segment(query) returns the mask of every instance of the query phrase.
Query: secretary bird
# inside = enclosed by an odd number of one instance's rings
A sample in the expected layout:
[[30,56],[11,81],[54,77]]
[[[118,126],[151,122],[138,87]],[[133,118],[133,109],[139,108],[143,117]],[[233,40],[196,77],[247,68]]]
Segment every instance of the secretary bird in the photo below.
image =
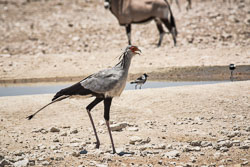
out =
[[91,75],[79,82],[67,88],[63,89],[56,93],[51,102],[43,107],[33,114],[27,117],[28,120],[32,119],[36,114],[49,105],[67,98],[77,96],[87,96],[87,95],[96,97],[86,108],[89,117],[95,134],[96,140],[96,148],[99,148],[100,142],[96,130],[90,111],[99,103],[104,100],[104,116],[108,130],[112,146],[113,153],[116,153],[112,136],[109,123],[110,115],[110,109],[112,98],[116,96],[120,96],[125,87],[129,69],[131,62],[132,57],[136,55],[136,54],[140,54],[141,50],[137,46],[133,46],[129,45],[125,50],[120,57],[121,61],[112,68],[106,69],[99,72]]

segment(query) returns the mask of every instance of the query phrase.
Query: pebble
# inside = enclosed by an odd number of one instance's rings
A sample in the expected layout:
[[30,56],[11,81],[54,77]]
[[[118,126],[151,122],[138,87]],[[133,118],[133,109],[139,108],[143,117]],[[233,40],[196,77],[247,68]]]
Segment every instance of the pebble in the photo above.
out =
[[54,133],[55,132],[60,132],[60,129],[55,127],[52,127],[50,130],[50,132]]
[[202,147],[207,147],[212,146],[212,143],[208,141],[202,141],[201,144]]
[[201,147],[197,146],[193,147],[187,146],[186,147],[185,146],[183,150],[184,152],[197,151],[201,151]]
[[50,165],[50,162],[46,161],[44,161],[41,163],[43,166],[47,166]]
[[170,151],[162,154],[164,155],[161,156],[169,158],[174,158],[180,156],[180,152],[176,150],[172,150],[174,151]]
[[13,164],[9,161],[5,159],[4,159],[0,161],[0,167],[3,167],[9,165]]
[[201,141],[199,141],[195,140],[197,141],[191,141],[190,145],[193,146],[201,146]]
[[142,140],[143,139],[137,136],[133,136],[132,138],[131,136],[129,143],[134,145],[136,142],[141,142]]
[[128,126],[128,123],[124,122],[121,123],[113,124],[110,126],[111,131],[120,131]]
[[67,136],[67,132],[65,132],[60,135],[61,136]]
[[131,131],[138,131],[140,130],[136,127],[130,127],[126,130]]
[[79,132],[77,131],[79,130],[75,129],[71,131],[70,130],[70,134],[77,134]]
[[28,165],[29,161],[28,159],[23,159],[25,160],[18,161],[13,164],[15,167],[24,167]]

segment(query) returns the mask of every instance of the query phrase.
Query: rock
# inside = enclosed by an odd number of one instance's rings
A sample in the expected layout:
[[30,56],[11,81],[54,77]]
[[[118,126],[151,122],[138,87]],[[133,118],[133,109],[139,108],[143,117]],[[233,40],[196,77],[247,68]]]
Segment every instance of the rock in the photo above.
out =
[[250,126],[248,126],[245,130],[248,132],[250,132]]
[[81,140],[77,138],[74,138],[70,140],[70,143],[80,143],[81,141]]
[[133,136],[132,138],[131,136],[129,143],[134,145],[136,142],[141,142],[142,140],[143,139],[137,136]]
[[240,140],[233,140],[232,143],[234,146],[240,146]]
[[50,130],[50,132],[54,133],[55,132],[60,132],[60,129],[55,127],[52,127]]
[[155,149],[165,149],[166,147],[166,145],[164,144],[159,144],[153,147]]
[[60,135],[61,136],[67,136],[67,132],[65,132]]
[[207,147],[212,146],[212,143],[207,141],[202,141],[201,144],[202,147]]
[[222,152],[226,152],[230,150],[226,147],[221,147],[220,150]]
[[227,137],[232,138],[236,136],[241,136],[241,135],[240,131],[232,131],[234,132],[230,132],[227,136]]
[[0,155],[0,161],[4,159],[4,156]]
[[71,131],[70,134],[77,134],[79,132],[77,131],[79,130],[75,129]]
[[74,152],[73,151],[72,156],[77,157],[81,156],[80,155],[80,153],[78,152]]
[[244,165],[246,165],[250,162],[246,161],[245,161],[241,164]]
[[191,141],[190,145],[193,146],[201,146],[201,141]]
[[41,163],[43,166],[47,166],[50,165],[50,162],[46,161],[44,161]]
[[138,131],[140,130],[136,127],[130,127],[126,130],[131,131]]
[[25,160],[18,161],[13,164],[15,167],[26,167],[28,165],[29,161],[28,159],[23,159]]
[[226,141],[221,141],[218,143],[219,147],[225,147],[229,148],[234,144],[229,140],[224,140]]
[[197,151],[201,151],[201,148],[198,146],[193,147],[187,146],[186,147],[185,146],[183,150],[184,152]]
[[12,165],[13,164],[9,161],[5,159],[4,159],[0,161],[0,167],[3,167],[8,165]]
[[59,150],[60,149],[58,145],[54,145],[49,147],[53,150]]
[[141,141],[140,144],[146,144],[150,142],[151,140],[149,137],[148,138]]
[[57,138],[53,139],[53,142],[59,142],[59,140],[60,139]]
[[110,127],[111,131],[120,131],[129,125],[125,122],[122,123],[114,124],[113,123]]
[[176,150],[172,150],[174,151],[170,151],[163,154],[163,157],[172,158],[174,158],[180,156],[180,152]]
[[240,146],[239,149],[249,149],[249,146],[248,145],[244,145],[244,144]]

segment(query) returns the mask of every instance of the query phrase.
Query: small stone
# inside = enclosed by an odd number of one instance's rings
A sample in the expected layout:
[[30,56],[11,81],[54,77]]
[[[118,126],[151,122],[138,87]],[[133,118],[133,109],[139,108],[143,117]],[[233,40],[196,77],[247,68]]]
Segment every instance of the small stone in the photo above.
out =
[[110,127],[111,131],[120,131],[129,125],[125,122],[122,123],[114,124],[113,123]]
[[13,164],[15,167],[24,167],[28,165],[29,161],[28,159],[23,159],[25,160],[18,161]]
[[165,149],[166,147],[166,145],[164,144],[159,144],[153,147],[155,149]]
[[52,127],[50,130],[50,132],[54,133],[55,132],[60,132],[60,129],[55,127]]
[[70,143],[80,143],[81,141],[81,140],[77,138],[74,138],[70,140]]
[[245,161],[241,164],[244,165],[246,165],[250,162],[246,161]]
[[240,146],[240,140],[233,140],[232,143],[234,146]]
[[163,158],[164,157],[172,158],[180,156],[180,152],[176,150],[172,150],[174,151],[170,151],[163,154]]
[[189,144],[192,146],[201,146],[201,141],[193,141]]
[[60,139],[57,138],[53,139],[53,142],[59,142],[59,140]]
[[242,145],[238,148],[241,149],[249,149],[249,146],[247,145]]
[[148,137],[148,138],[141,141],[140,144],[145,144],[150,143],[151,139],[151,138]]
[[212,143],[207,141],[202,141],[201,144],[202,147],[207,147],[212,146]]
[[136,142],[141,142],[143,140],[141,138],[137,136],[134,136],[130,138],[130,142],[129,143],[134,145]]
[[67,136],[67,132],[65,132],[60,135],[61,136]]
[[131,131],[138,131],[140,130],[136,127],[130,127],[126,130]]
[[221,147],[220,150],[222,152],[226,152],[230,150],[226,147]]
[[0,161],[0,167],[3,167],[9,165],[13,164],[9,161],[5,159],[4,159]]
[[80,153],[78,152],[74,152],[73,151],[72,156],[77,157],[81,156],[80,155]]
[[77,134],[79,132],[77,131],[79,130],[75,129],[71,131],[70,134]]
[[245,130],[248,132],[250,132],[250,126],[248,126]]
[[50,165],[50,162],[46,161],[44,161],[41,163],[43,166],[47,166]]

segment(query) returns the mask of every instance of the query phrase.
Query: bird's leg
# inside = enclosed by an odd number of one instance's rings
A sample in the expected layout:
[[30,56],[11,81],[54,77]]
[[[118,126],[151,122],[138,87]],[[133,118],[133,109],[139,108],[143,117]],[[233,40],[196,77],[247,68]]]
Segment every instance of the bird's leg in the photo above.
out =
[[128,39],[128,42],[130,46],[131,44],[131,24],[127,24],[126,27],[126,31]]
[[95,134],[96,140],[96,148],[99,148],[100,144],[100,143],[96,130],[93,119],[92,118],[91,114],[90,112],[93,107],[94,107],[104,99],[102,98],[97,98],[89,104],[86,108],[88,114],[93,128]]
[[115,155],[116,151],[114,145],[114,144],[111,131],[109,123],[110,113],[110,108],[112,100],[112,98],[108,98],[104,99],[104,116],[108,130],[112,146],[113,152]]
[[140,85],[140,90],[142,86],[143,85]]
[[137,89],[137,83],[135,86],[135,89]]

